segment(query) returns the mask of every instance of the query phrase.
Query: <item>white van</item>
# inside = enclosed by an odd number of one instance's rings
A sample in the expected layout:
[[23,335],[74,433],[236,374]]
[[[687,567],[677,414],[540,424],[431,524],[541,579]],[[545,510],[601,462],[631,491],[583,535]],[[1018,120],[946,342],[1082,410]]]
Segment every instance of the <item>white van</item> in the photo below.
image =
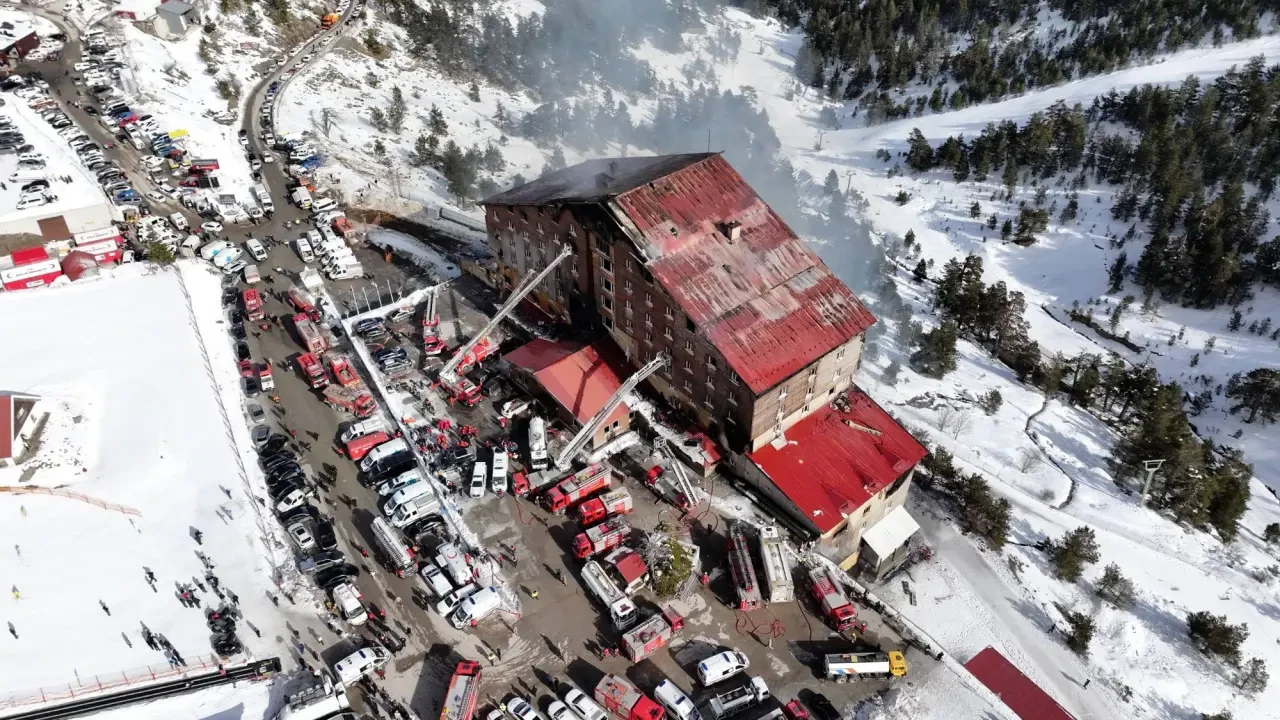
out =
[[362,678],[388,662],[390,655],[386,649],[377,645],[372,645],[356,652],[335,663],[334,668],[335,674],[342,685],[346,686],[354,684]]
[[359,260],[349,253],[344,255],[333,257],[325,261],[323,265],[323,270],[330,274],[341,271],[347,267],[360,265]]
[[478,498],[483,496],[488,475],[488,468],[486,463],[482,461],[477,461],[473,467],[473,472],[469,488],[469,496],[473,498]]
[[405,492],[417,487],[427,488],[428,492],[408,497],[402,502],[398,504],[395,513],[389,518],[392,525],[402,528],[415,521],[440,511],[440,502],[430,488],[429,483],[420,483],[400,491]]
[[399,509],[419,497],[424,495],[433,496],[433,489],[430,482],[416,482],[394,492],[383,506],[382,513],[389,518],[393,517]]
[[735,651],[723,651],[700,662],[697,667],[697,672],[699,679],[704,686],[712,685],[723,681],[749,668],[749,662],[745,654]]
[[361,625],[368,621],[368,612],[361,600],[361,595],[354,585],[348,582],[344,582],[334,587],[331,593],[334,604],[347,622],[352,625]]
[[327,260],[334,257],[350,256],[354,255],[353,251],[344,243],[340,241],[335,242],[326,240],[321,243],[318,247],[313,246],[320,256]]
[[304,186],[297,186],[292,192],[292,198],[295,204],[302,209],[308,209],[312,207],[312,200],[309,190]]
[[367,472],[374,467],[381,461],[399,452],[408,452],[409,448],[408,444],[404,438],[397,438],[383,443],[373,448],[360,462],[360,470]]
[[668,711],[668,716],[677,720],[701,720],[700,715],[690,698],[670,680],[663,680],[653,691],[653,698]]
[[376,417],[355,423],[344,430],[340,437],[341,441],[344,445],[357,438],[376,432],[385,432],[385,425],[381,418]]
[[420,483],[421,477],[418,469],[414,468],[404,472],[396,477],[380,482],[376,487],[376,491],[379,496],[384,497],[391,496],[401,490]]
[[355,263],[356,264],[344,265],[328,273],[330,280],[336,280],[356,279],[363,277],[365,273],[361,264]]
[[226,267],[238,260],[244,255],[243,250],[237,247],[230,246],[218,252],[214,257],[212,261],[214,266],[220,268]]
[[336,208],[337,204],[332,198],[320,198],[312,202],[310,209],[315,213],[328,211]]
[[216,255],[230,247],[230,243],[222,240],[215,240],[200,248],[200,255],[204,260],[212,261]]
[[545,421],[540,417],[536,415],[530,419],[528,434],[528,438],[530,461],[530,469],[537,471],[547,469],[549,461],[547,445]]
[[256,260],[260,262],[266,260],[268,256],[267,251],[260,241],[255,238],[250,238],[245,241],[245,246],[250,255]]
[[501,600],[496,590],[492,586],[481,590],[464,599],[450,617],[451,624],[456,628],[460,629],[468,625],[474,625],[486,618],[501,607]]
[[295,242],[297,252],[302,261],[308,263],[313,262],[315,258],[310,244],[305,237],[299,237]]
[[492,460],[492,473],[490,483],[492,492],[500,494],[507,491],[509,464],[509,458],[506,452],[502,451],[495,451]]
[[188,230],[189,226],[187,220],[183,214],[179,212],[175,212],[169,216],[169,220],[175,229],[182,231]]
[[416,567],[416,560],[413,553],[398,532],[391,527],[383,518],[375,518],[372,523],[371,528],[376,542],[390,564],[392,570],[400,577],[404,577],[406,573],[412,573]]
[[444,543],[438,546],[435,562],[441,569],[445,571],[456,585],[461,586],[472,582],[472,573],[465,560],[460,549],[452,543]]

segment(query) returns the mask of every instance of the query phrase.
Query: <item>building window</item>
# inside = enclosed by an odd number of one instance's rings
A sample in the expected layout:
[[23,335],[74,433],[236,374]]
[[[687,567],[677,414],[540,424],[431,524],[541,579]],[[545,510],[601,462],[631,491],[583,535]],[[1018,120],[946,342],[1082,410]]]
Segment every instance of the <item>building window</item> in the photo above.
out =
[[816,366],[811,367],[809,371],[809,377],[812,381],[812,378],[816,377],[818,370]]
[[606,242],[605,238],[599,235],[595,235],[595,245],[597,250],[607,256],[611,251],[610,245]]
[[670,340],[672,339],[672,335],[671,331],[669,327],[665,328],[664,329],[664,335],[665,339]]
[[612,281],[606,278],[601,278],[601,287],[604,292],[612,294],[614,289]]
[[632,322],[631,318],[628,313],[628,317],[625,318],[625,327],[629,332],[632,328]]
[[686,318],[686,328],[688,332],[692,333],[696,332],[696,327],[694,323],[690,318]]
[[536,223],[536,229],[537,233],[542,234],[544,233],[543,227],[541,222]]
[[787,396],[787,389],[784,387],[779,390],[779,401],[784,401]]
[[703,401],[704,406],[709,409],[714,409],[712,397],[709,394]]
[[685,371],[689,373],[693,373],[693,365],[689,360],[685,360],[683,364]]
[[569,235],[572,237],[577,237],[576,226],[570,223],[569,228]]
[[579,274],[578,264],[576,258],[571,265],[571,273],[574,278],[577,278]]
[[738,402],[735,394],[729,394],[728,397],[728,401],[730,405],[737,406]]
[[603,323],[606,328],[611,330],[614,328],[614,324],[612,320],[609,316],[605,315],[601,317],[603,318]]
[[686,352],[693,353],[694,351],[694,345],[692,341],[686,340],[684,345]]
[[683,387],[686,393],[692,393],[692,381],[684,381]]
[[625,312],[629,315],[633,312],[631,300],[627,299],[624,305]]
[[527,241],[529,238],[529,234],[527,230],[521,230],[520,232],[520,236],[522,240]]
[[810,405],[806,403],[803,407],[803,411],[806,413],[810,412]]
[[634,269],[634,265],[633,260],[629,255],[626,259],[626,268],[630,271]]
[[644,322],[647,327],[652,327],[651,315],[647,313],[646,312]]
[[648,345],[653,343],[653,337],[652,332],[646,331],[645,336],[645,341]]
[[605,310],[612,311],[613,309],[613,302],[611,298],[601,295],[601,303]]
[[633,283],[629,280],[625,281],[624,288],[627,293],[631,293],[633,288]]
[[605,273],[612,274],[612,261],[606,258],[602,257],[600,259],[600,269]]
[[837,372],[833,374],[832,381],[833,384],[838,384],[840,381],[841,375]]
[[740,379],[736,372],[730,371],[729,378],[730,384],[736,387],[740,384]]
[[525,251],[526,259],[531,260],[532,258],[532,251],[531,246],[525,245]]
[[645,293],[645,302],[646,306],[651,307],[653,305],[651,293]]
[[665,310],[665,317],[669,320],[674,319],[674,315],[669,305]]
[[714,382],[714,378],[710,377],[705,378],[705,383],[709,390],[713,390],[715,385]]

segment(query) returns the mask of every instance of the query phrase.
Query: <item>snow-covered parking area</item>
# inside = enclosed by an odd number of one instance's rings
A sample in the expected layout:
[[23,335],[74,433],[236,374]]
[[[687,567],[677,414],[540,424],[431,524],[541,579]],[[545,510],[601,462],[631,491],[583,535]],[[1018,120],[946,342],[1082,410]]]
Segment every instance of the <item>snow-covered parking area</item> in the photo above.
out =
[[[94,282],[0,295],[0,390],[38,395],[37,413],[49,413],[32,458],[16,467],[0,468],[0,571],[5,591],[3,621],[10,624],[0,642],[0,705],[44,688],[52,692],[146,677],[148,670],[168,671],[165,655],[146,646],[141,626],[166,637],[191,667],[210,660],[212,651],[204,608],[218,603],[197,550],[208,556],[223,588],[237,595],[244,617],[236,629],[247,650],[260,657],[281,652],[275,643],[284,633],[285,617],[271,602],[273,567],[288,561],[288,553],[270,533],[276,524],[268,517],[260,521],[244,489],[244,467],[250,467],[248,429],[242,418],[232,346],[221,321],[219,277],[190,262],[177,270],[158,272],[139,265],[127,265]],[[175,596],[176,583],[204,584],[200,608],[186,607]],[[13,494],[12,490],[34,485],[84,496]],[[144,577],[147,567],[155,576],[154,588]],[[203,532],[202,545],[195,542],[193,528]]]

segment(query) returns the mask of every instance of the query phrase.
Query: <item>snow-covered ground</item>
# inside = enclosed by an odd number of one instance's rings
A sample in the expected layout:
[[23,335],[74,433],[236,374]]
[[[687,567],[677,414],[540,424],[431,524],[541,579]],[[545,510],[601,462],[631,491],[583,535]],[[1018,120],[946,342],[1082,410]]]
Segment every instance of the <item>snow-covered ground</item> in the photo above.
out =
[[[141,265],[124,266],[98,281],[0,295],[0,335],[8,339],[0,350],[5,390],[36,394],[49,415],[34,458],[18,467],[0,470],[0,486],[57,488],[89,498],[0,492],[0,574],[8,585],[4,618],[16,634],[0,642],[1,699],[50,686],[85,685],[169,668],[162,653],[148,649],[140,634],[142,624],[169,639],[191,666],[210,661],[210,633],[202,610],[183,607],[175,596],[175,583],[206,582],[197,550],[208,555],[223,586],[237,595],[245,617],[237,629],[248,650],[259,657],[288,652],[281,643],[287,618],[305,614],[309,597],[299,596],[299,606],[271,604],[275,573],[292,560],[271,517],[261,517],[247,490],[256,484],[247,427],[241,415],[237,373],[219,302],[220,276],[200,264],[184,263],[179,271],[154,272]],[[211,591],[199,593],[206,606],[219,601]],[[143,579],[146,567],[157,576],[154,589]],[[192,538],[193,527],[203,532],[202,546]]]

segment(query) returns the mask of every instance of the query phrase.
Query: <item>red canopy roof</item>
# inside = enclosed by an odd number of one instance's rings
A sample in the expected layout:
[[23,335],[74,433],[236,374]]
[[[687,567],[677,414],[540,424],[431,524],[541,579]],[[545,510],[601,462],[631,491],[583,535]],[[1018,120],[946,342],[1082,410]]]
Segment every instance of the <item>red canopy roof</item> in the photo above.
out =
[[780,446],[767,445],[748,456],[824,535],[924,458],[928,451],[862,390],[853,387],[846,394],[849,410],[845,412],[830,404],[788,429]]
[[617,560],[615,566],[618,572],[627,585],[642,577],[648,572],[647,566],[639,554],[635,552],[630,552]]
[[987,647],[964,665],[980,682],[998,696],[1016,715],[1024,720],[1074,720],[1072,716],[1056,701],[992,647]]
[[[582,346],[536,339],[503,357],[506,361],[531,373],[545,390],[582,423],[589,421],[605,404],[621,386],[626,370],[606,354],[601,354],[594,345]],[[606,422],[611,423],[627,416],[630,411],[623,402],[612,412]]]

